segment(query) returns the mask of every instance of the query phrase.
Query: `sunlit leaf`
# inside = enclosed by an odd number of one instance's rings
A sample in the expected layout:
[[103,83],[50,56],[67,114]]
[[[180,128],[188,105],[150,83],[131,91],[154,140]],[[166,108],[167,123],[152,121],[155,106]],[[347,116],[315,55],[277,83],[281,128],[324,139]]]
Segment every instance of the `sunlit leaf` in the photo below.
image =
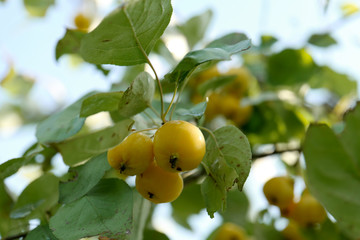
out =
[[202,185],[202,193],[205,200],[208,213],[212,218],[214,213],[220,209],[224,210],[226,202],[226,192],[232,188],[235,184],[241,190],[246,180],[250,170],[252,154],[249,143],[245,135],[237,128],[233,126],[225,126],[214,131],[215,141],[210,135],[206,142],[206,153],[203,161],[203,165],[208,175],[203,184]]
[[67,140],[56,144],[55,145],[61,154],[65,163],[68,165],[72,166],[82,161],[99,154],[104,152],[108,149],[118,144],[128,135],[132,125],[134,121],[127,119],[129,120],[124,120],[117,123],[114,126],[103,129],[96,132],[84,135]]
[[54,216],[50,220],[50,228],[55,236],[60,239],[75,240],[85,237],[100,235],[111,238],[120,239],[126,239],[130,233],[132,224],[133,193],[129,186],[122,180],[112,178],[102,180],[91,190],[83,197],[60,208]]
[[128,1],[114,11],[109,15],[91,32],[86,35],[82,40],[80,49],[81,55],[86,61],[97,64],[111,64],[127,66],[134,65],[147,62],[147,56],[153,47],[162,34],[169,23],[172,12],[171,0],[141,0],[139,1]]
[[106,171],[111,168],[107,160],[107,153],[103,153],[99,155],[89,160],[89,161],[82,165],[69,169],[69,172],[74,176],[66,182],[60,182],[59,189],[60,194],[59,201],[61,203],[68,203],[78,199],[84,195],[97,184],[104,175]]
[[267,82],[272,85],[277,86],[286,86],[297,85],[302,84],[308,81],[311,76],[315,73],[316,67],[310,54],[304,49],[298,49],[300,50],[292,49],[286,49],[278,53],[272,55],[268,58],[267,65]]
[[55,0],[23,0],[24,2],[25,7],[29,14],[35,17],[41,17],[45,16],[47,11],[49,7],[55,3]]
[[205,34],[213,15],[212,10],[208,10],[197,16],[191,17],[188,21],[181,25],[177,26],[178,30],[185,36],[188,43],[190,49],[194,49],[193,48],[198,42],[202,40]]
[[205,48],[200,50],[196,50],[188,53],[170,73],[165,76],[166,79],[171,82],[178,82],[179,84],[187,78],[199,65],[207,62],[214,61],[230,60],[232,55],[239,52],[244,51],[250,48],[250,40],[243,40],[243,37],[236,37],[236,34],[230,34],[226,36],[215,41],[211,43]]
[[35,80],[27,76],[17,74],[12,66],[9,71],[5,77],[1,80],[0,85],[5,90],[12,95],[16,96],[17,97],[23,97],[27,95],[29,93],[33,86],[35,82]]

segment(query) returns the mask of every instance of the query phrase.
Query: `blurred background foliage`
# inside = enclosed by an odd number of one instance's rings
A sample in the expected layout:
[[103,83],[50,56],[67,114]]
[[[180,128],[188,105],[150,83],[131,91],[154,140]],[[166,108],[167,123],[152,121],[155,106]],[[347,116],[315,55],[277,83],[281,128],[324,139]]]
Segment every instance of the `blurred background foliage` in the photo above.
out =
[[[204,113],[204,117],[195,118],[197,122],[213,130],[228,124],[234,125],[241,129],[248,138],[252,147],[254,163],[269,157],[277,157],[286,170],[286,174],[294,178],[300,187],[295,194],[295,202],[299,201],[301,192],[304,188],[304,167],[301,163],[301,148],[307,128],[311,122],[328,124],[337,134],[344,129],[343,117],[349,108],[355,107],[358,98],[358,79],[316,61],[314,55],[326,55],[327,50],[339,44],[333,33],[339,25],[356,18],[359,14],[359,4],[343,3],[340,9],[341,13],[334,25],[333,29],[313,33],[302,44],[295,47],[285,45],[275,36],[262,34],[245,53],[234,56],[230,62],[211,62],[200,67],[195,71],[182,91],[180,107],[184,110],[175,112],[177,118],[200,116]],[[0,236],[19,236],[30,229],[29,220],[41,218],[56,210],[56,190],[59,179],[47,173],[56,168],[53,158],[60,157],[52,147],[35,144],[28,148],[18,160],[19,165],[36,166],[37,173],[34,181],[18,196],[2,181],[0,187]],[[249,211],[251,203],[245,192],[229,191],[226,212],[220,212],[222,222],[230,222],[237,225],[228,227],[236,232],[243,232],[244,239],[333,239],[347,239],[329,214],[323,222],[308,226],[294,226],[291,217],[283,216],[277,207],[269,205],[251,215]],[[69,104],[64,99],[56,100],[52,107],[44,111],[41,101],[34,95],[45,93],[50,89],[43,89],[35,77],[17,70],[17,63],[9,60],[5,71],[1,76],[1,94],[7,95],[1,103],[0,116],[0,128],[5,131],[12,126],[18,128],[23,125],[38,123]],[[214,16],[213,10],[207,10],[184,21],[173,21],[162,37],[156,44],[150,56],[163,73],[174,67],[188,50],[196,50],[206,46],[209,42],[206,34]],[[95,1],[85,0],[77,4],[72,24],[57,43],[54,53],[58,62],[65,58],[70,63],[68,67],[81,68],[85,64],[79,54],[81,38],[95,27],[103,16]],[[201,212],[205,207],[200,192],[200,185],[196,184],[199,179],[195,178],[194,182],[190,181],[179,198],[171,203],[173,219],[184,228],[191,230],[190,217]],[[108,86],[111,91],[124,91],[137,74],[148,68],[143,65],[121,68],[120,73],[117,68],[109,65],[94,65],[95,72],[106,77],[111,76],[114,80]],[[41,21],[57,3],[53,0],[24,0],[22,4],[33,21]],[[113,114],[86,121],[84,126],[78,135],[118,122],[122,118]],[[33,215],[22,218],[10,209],[21,209],[21,198],[25,203],[30,197],[35,204],[25,206]],[[170,101],[174,85],[161,75],[166,101]],[[169,239],[164,235],[150,229],[145,232],[144,239]],[[138,124],[155,117],[152,112],[137,116]],[[222,231],[221,227],[216,229],[209,235],[208,239],[218,239],[217,234]],[[324,15],[332,1],[322,1]],[[1,178],[5,179],[14,172],[1,172]],[[293,227],[289,235],[283,232],[287,227]],[[29,235],[25,239],[36,239],[37,234]],[[1,0],[0,6],[8,4],[9,0]],[[249,38],[244,32],[236,37]],[[204,106],[195,104],[207,103],[205,112]],[[123,1],[111,1],[115,5]],[[27,194],[33,187],[33,194]],[[159,108],[154,102],[154,108]]]

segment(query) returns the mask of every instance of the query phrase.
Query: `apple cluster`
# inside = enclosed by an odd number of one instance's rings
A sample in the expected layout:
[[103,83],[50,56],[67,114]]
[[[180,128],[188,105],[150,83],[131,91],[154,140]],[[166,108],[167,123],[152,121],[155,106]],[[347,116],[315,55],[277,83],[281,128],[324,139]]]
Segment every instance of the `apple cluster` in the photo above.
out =
[[307,189],[303,191],[299,200],[295,202],[294,195],[294,180],[288,176],[279,176],[271,179],[266,182],[263,188],[264,194],[269,203],[269,204],[277,206],[280,210],[281,216],[289,219],[289,222],[287,226],[282,232],[286,239],[303,239],[301,232],[301,228],[311,228],[325,221],[327,214],[323,207],[310,193]]
[[161,203],[174,201],[181,193],[183,188],[183,181],[180,172],[192,170],[200,164],[205,154],[206,148],[204,136],[198,127],[188,122],[180,120],[175,120],[167,122],[156,130],[153,139],[141,132],[132,133],[119,144],[108,151],[107,158],[110,166],[117,170],[122,174],[129,176],[136,176],[136,189],[143,197],[155,203]]

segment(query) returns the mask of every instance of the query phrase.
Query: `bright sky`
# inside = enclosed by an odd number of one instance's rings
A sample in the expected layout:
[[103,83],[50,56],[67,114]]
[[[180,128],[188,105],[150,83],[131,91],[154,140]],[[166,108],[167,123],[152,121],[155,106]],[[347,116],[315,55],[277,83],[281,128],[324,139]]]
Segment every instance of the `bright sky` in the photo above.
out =
[[[347,20],[338,24],[334,24],[341,16],[340,6],[345,0],[331,0],[328,10],[325,14],[322,3],[326,0],[272,0],[227,0],[223,1],[215,0],[173,0],[174,19],[181,22],[210,8],[214,11],[214,16],[207,35],[207,39],[212,39],[233,31],[244,32],[257,44],[261,33],[275,35],[280,41],[279,46],[301,47],[311,33],[322,33],[329,29],[333,30],[333,36],[340,44],[325,50],[313,47],[309,48],[318,64],[327,64],[339,71],[350,75],[359,81],[360,77],[359,63],[360,59],[360,18],[356,16],[351,17]],[[91,65],[83,64],[78,67],[70,67],[69,58],[61,58],[59,62],[55,61],[55,47],[57,42],[64,34],[66,27],[73,27],[72,19],[80,5],[81,0],[66,0],[56,1],[56,6],[51,8],[44,19],[35,19],[28,16],[22,5],[23,0],[9,0],[5,3],[0,3],[0,80],[7,73],[10,63],[14,64],[16,70],[20,73],[32,76],[39,82],[31,95],[33,99],[45,112],[51,112],[59,103],[68,104],[74,101],[82,95],[92,90],[107,90],[111,83],[117,79],[119,70],[114,71],[107,79]],[[15,121],[10,119],[6,124],[0,122],[0,163],[12,158],[19,157],[25,149],[35,141],[35,126],[28,126],[18,129]],[[200,240],[221,222],[218,216],[211,221],[205,212],[191,219],[197,230],[193,233],[180,229],[171,221],[163,217],[170,215],[169,205],[164,204],[158,211],[156,221],[173,240]],[[263,183],[272,176],[284,172],[275,160],[260,164],[254,165],[251,175],[246,184],[246,189],[254,204],[252,209],[258,209],[265,206],[263,198],[259,192]],[[103,5],[102,14],[111,11],[111,0],[99,1]],[[11,98],[0,88],[0,107]],[[12,178],[11,182],[15,187],[15,192],[19,193],[25,185],[18,184],[18,180]],[[26,176],[22,176],[21,180],[26,180]],[[360,1],[352,0],[359,5]],[[267,174],[263,175],[266,168]]]

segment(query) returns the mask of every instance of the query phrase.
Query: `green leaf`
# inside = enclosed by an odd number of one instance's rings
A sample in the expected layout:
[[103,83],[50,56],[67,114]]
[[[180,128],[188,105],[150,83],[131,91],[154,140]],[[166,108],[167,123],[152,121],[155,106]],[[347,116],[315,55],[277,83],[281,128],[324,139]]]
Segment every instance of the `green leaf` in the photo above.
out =
[[48,225],[40,225],[34,229],[27,234],[25,240],[38,240],[42,239],[51,240],[58,240],[53,234]]
[[26,9],[30,15],[37,17],[41,17],[45,16],[48,9],[51,5],[54,5],[55,1],[56,0],[24,0],[24,4]]
[[72,166],[78,163],[91,157],[99,154],[104,152],[108,149],[117,145],[128,135],[134,120],[127,119],[119,122],[114,125],[114,126],[103,129],[96,132],[69,139],[65,141],[55,144],[56,148],[58,149],[62,156],[64,161],[67,165]]
[[317,68],[312,58],[308,52],[304,49],[294,50],[296,49],[286,49],[278,53],[272,55],[268,58],[267,65],[267,81],[270,85],[277,86],[285,86],[298,85],[307,82]]
[[208,80],[200,84],[197,88],[197,92],[201,94],[204,97],[209,90],[214,90],[222,87],[234,81],[236,77],[235,75],[222,75],[224,76],[215,77]]
[[266,35],[262,35],[261,38],[261,42],[260,47],[263,48],[270,48],[275,43],[279,40],[273,36]]
[[244,192],[240,192],[235,190],[232,190],[228,192],[227,196],[227,200],[226,209],[224,212],[220,212],[224,222],[231,222],[237,224],[241,226],[245,226],[247,222],[247,217],[249,206],[249,201],[246,196]]
[[207,62],[214,61],[230,60],[232,55],[240,52],[249,49],[251,44],[250,40],[239,40],[240,38],[227,37],[228,35],[220,39],[209,44],[206,48],[190,52],[186,55],[172,71],[172,72],[164,76],[169,82],[178,82],[178,85],[187,78],[199,65]]
[[126,117],[130,117],[145,110],[151,103],[155,92],[155,82],[153,78],[146,72],[142,72],[136,77],[128,89],[124,93],[119,103],[118,109],[121,116]]
[[2,238],[6,239],[6,238],[11,236],[15,236],[21,233],[29,231],[28,230],[28,220],[18,219],[11,219],[10,216],[11,207],[13,206],[14,202],[10,196],[9,195],[6,187],[3,181],[1,181],[0,184],[0,234]]
[[68,203],[78,199],[84,195],[96,185],[100,180],[104,176],[105,172],[111,168],[107,160],[107,153],[103,153],[91,159],[87,162],[85,164],[69,169],[69,173],[73,174],[73,178],[70,179],[66,182],[60,182],[59,189],[60,194],[59,201],[61,203]]
[[279,100],[272,101],[266,101],[254,106],[252,114],[249,121],[242,129],[252,144],[264,144],[282,142],[288,142],[293,139],[302,139],[305,133],[305,127],[299,115],[297,107],[291,105]]
[[191,229],[191,225],[189,224],[188,219],[192,214],[198,214],[201,210],[205,208],[205,204],[201,194],[201,189],[199,184],[194,183],[186,186],[183,190],[181,194],[175,201],[171,202],[172,208],[172,216],[176,222],[189,229]]
[[336,94],[340,97],[349,94],[356,94],[357,92],[357,81],[353,80],[348,76],[344,74],[341,74],[328,67],[325,66],[318,69],[318,71],[312,77],[308,82],[311,88],[324,88]]
[[311,35],[309,39],[308,40],[309,43],[316,46],[321,47],[328,47],[333,45],[337,43],[337,42],[329,33],[325,33],[323,34],[315,34]]
[[82,40],[80,49],[81,55],[86,61],[97,64],[112,64],[125,66],[134,65],[147,62],[147,56],[157,41],[161,36],[169,23],[172,12],[171,0],[140,0],[138,1],[128,1],[105,18],[96,29],[86,35]]
[[360,237],[359,221],[360,209],[360,191],[353,191],[360,186],[360,163],[359,159],[360,153],[360,147],[358,139],[360,130],[359,118],[360,116],[360,108],[358,104],[356,109],[348,114],[345,120],[345,130],[340,136],[336,136],[334,132],[326,125],[311,125],[308,129],[303,147],[306,165],[306,174],[308,186],[313,195],[319,200],[336,220],[341,228],[349,237],[356,238]]
[[111,91],[122,91],[126,89],[134,80],[140,73],[145,71],[145,64],[138,64],[140,65],[129,66],[124,69],[126,69],[120,81],[116,83],[114,83],[111,87]]
[[89,192],[83,197],[75,201],[60,208],[54,216],[50,220],[50,228],[55,236],[60,239],[73,240],[77,240],[83,237],[87,237],[91,236],[100,235],[111,238],[120,239],[126,239],[130,232],[132,224],[133,193],[129,186],[122,180],[112,178],[110,179],[103,179]]
[[59,197],[58,188],[59,181],[57,177],[49,173],[46,173],[40,177],[29,184],[20,195],[12,210],[10,214],[11,218],[21,218],[29,215],[33,213],[30,217],[34,218],[40,216],[42,217],[45,212],[50,210],[54,206],[56,205]]
[[53,147],[48,147],[42,146],[37,143],[33,145],[24,153],[22,157],[9,160],[0,165],[0,179],[4,179],[14,174],[23,166],[28,165],[26,164],[36,163],[35,159],[39,156],[41,156],[44,160],[45,161],[47,159],[51,159],[56,153],[55,149],[51,148]]
[[56,46],[56,60],[58,60],[62,55],[69,54],[80,54],[80,47],[81,39],[85,36],[85,32],[73,29],[66,29],[66,32],[63,38],[59,40]]
[[114,111],[118,109],[120,99],[122,98],[123,94],[123,92],[108,92],[104,93],[101,93],[95,94],[85,99],[82,103],[80,113],[80,117],[87,117],[94,114],[104,111]]
[[234,126],[225,126],[214,131],[215,141],[210,135],[206,142],[206,153],[203,162],[204,167],[208,175],[203,184],[202,189],[203,196],[206,202],[207,212],[212,218],[215,211],[219,210],[221,205],[223,210],[226,203],[226,191],[229,190],[236,184],[241,191],[250,171],[252,154],[249,143],[246,137],[239,129]]
[[237,52],[238,52],[238,47],[240,46],[236,45],[241,42],[245,41],[245,44],[248,40],[249,45],[246,47],[249,48],[251,43],[249,39],[245,34],[241,33],[238,33],[234,32],[236,33],[231,33],[223,36],[209,43],[206,47],[207,48],[221,48],[229,52],[234,52],[233,54]]
[[85,122],[85,118],[81,118],[79,115],[82,103],[83,100],[95,93],[89,93],[63,110],[52,115],[48,118],[38,124],[36,131],[36,136],[39,142],[42,143],[60,142],[74,135],[79,132]]
[[208,10],[203,13],[197,16],[191,17],[188,21],[181,25],[177,26],[177,29],[185,36],[188,43],[190,49],[194,49],[193,48],[198,42],[202,40],[205,34],[214,13],[210,10]]
[[23,98],[27,95],[28,95],[33,86],[35,82],[35,80],[27,76],[21,75],[16,74],[12,67],[6,77],[0,81],[0,86],[12,95],[16,97]]
[[133,223],[132,227],[130,240],[142,240],[143,238],[145,225],[150,213],[151,209],[151,202],[145,199],[134,189],[133,192],[134,203],[133,210]]
[[144,232],[144,236],[143,240],[170,240],[165,234],[158,232],[154,230],[146,229]]
[[256,240],[273,240],[284,239],[284,238],[281,233],[282,232],[277,231],[275,227],[272,224],[270,225],[258,222],[254,224],[254,236]]
[[208,102],[202,102],[192,107],[187,109],[183,108],[178,108],[180,109],[176,110],[176,114],[180,116],[185,116],[197,119],[200,119],[204,114],[206,109],[207,103]]

